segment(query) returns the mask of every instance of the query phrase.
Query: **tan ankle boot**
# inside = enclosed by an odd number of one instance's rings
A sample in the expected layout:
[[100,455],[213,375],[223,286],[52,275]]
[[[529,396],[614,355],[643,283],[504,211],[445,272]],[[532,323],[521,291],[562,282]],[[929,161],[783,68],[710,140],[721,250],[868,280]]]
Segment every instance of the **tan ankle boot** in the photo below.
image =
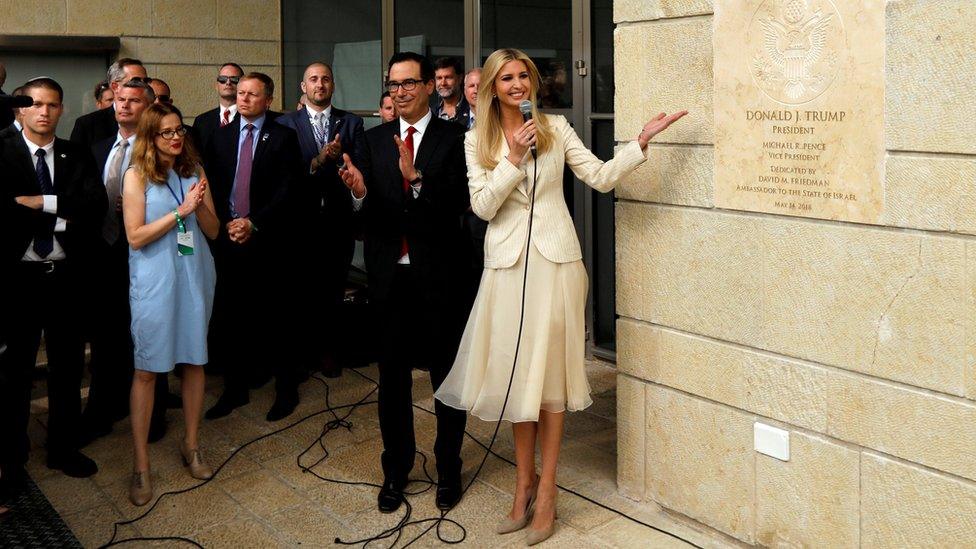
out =
[[184,466],[188,468],[191,476],[196,479],[203,480],[209,480],[213,475],[213,469],[203,461],[202,454],[198,448],[192,449],[186,449],[185,442],[181,442],[180,448]]
[[129,489],[129,499],[132,504],[136,506],[143,506],[151,501],[153,494],[149,470],[139,472],[133,472]]

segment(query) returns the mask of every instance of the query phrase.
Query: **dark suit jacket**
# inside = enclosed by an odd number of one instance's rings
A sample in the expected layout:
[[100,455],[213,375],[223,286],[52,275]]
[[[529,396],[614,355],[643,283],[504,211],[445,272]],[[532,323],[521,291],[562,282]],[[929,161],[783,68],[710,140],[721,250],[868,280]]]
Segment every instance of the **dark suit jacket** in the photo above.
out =
[[[462,125],[466,131],[468,129],[470,117],[470,107],[463,94],[455,110],[455,117],[446,120],[451,122],[455,122]],[[443,104],[443,100],[439,100],[436,105],[432,109],[436,118],[437,118]]]
[[[339,176],[334,163],[329,163],[320,167],[316,174],[307,174],[312,160],[320,151],[315,141],[313,130],[305,108],[283,115],[276,119],[277,123],[290,128],[296,132],[301,152],[305,176],[301,184],[297,186],[295,196],[301,211],[309,213],[327,227],[330,233],[351,240],[354,234],[351,194]],[[365,141],[362,118],[351,113],[333,107],[329,121],[330,139],[334,137],[337,128],[343,152],[348,153],[356,166],[361,163]],[[324,200],[324,208],[320,207]]]
[[461,217],[469,205],[469,200],[463,143],[464,129],[461,125],[432,117],[416,155],[415,165],[423,174],[422,190],[415,199],[411,188],[405,193],[398,163],[398,153],[393,137],[399,133],[399,119],[367,130],[362,169],[366,181],[367,193],[360,214],[365,234],[365,255],[370,295],[375,299],[382,300],[388,297],[400,255],[402,235],[407,237],[411,265],[424,285],[425,298],[434,303],[446,304],[459,299],[467,283],[468,245],[461,224]]
[[[0,128],[4,128],[11,125],[14,121],[14,117],[13,110],[8,108],[0,108]],[[0,88],[0,95],[6,95],[4,91]]]
[[70,137],[71,141],[82,145],[87,148],[91,147],[95,144],[109,137],[113,137],[118,133],[119,129],[118,125],[115,119],[115,111],[112,105],[110,106],[79,117],[76,121]]
[[20,133],[15,126],[11,122],[11,124],[7,126],[0,130],[0,139],[3,139],[11,135],[16,135]]
[[[210,140],[215,132],[220,126],[220,109],[218,107],[200,114],[194,119],[191,132],[196,148],[202,154],[206,151]],[[231,122],[235,121],[239,115],[235,115]]]
[[[268,244],[276,245],[289,234],[294,220],[290,212],[290,190],[302,174],[302,163],[295,131],[266,119],[260,133],[255,136],[258,141],[253,160],[250,184],[250,212],[249,217],[257,229],[246,246],[259,249]],[[234,122],[216,130],[204,156],[205,167],[221,228],[219,241],[229,244],[225,227],[226,223],[231,220],[230,201],[237,166],[238,150],[242,118],[238,117]]]
[[[83,260],[95,238],[100,238],[100,229],[107,202],[105,191],[88,151],[68,141],[56,139],[54,147],[54,167],[53,182],[58,201],[56,216],[67,220],[66,232],[55,233],[69,261]],[[4,176],[0,181],[0,210],[5,218],[3,235],[0,239],[0,263],[8,265],[21,260],[34,235],[36,224],[46,222],[51,214],[22,207],[13,202],[16,196],[35,195],[42,194],[37,182],[35,167],[31,160],[29,151],[20,133],[2,139],[0,155],[0,171]]]

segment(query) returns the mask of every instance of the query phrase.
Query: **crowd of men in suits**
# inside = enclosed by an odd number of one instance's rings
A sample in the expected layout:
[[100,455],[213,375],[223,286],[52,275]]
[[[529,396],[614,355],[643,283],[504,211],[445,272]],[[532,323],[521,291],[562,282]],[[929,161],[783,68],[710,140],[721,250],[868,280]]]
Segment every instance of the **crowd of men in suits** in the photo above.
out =
[[[266,417],[274,422],[291,415],[299,401],[299,385],[311,370],[335,377],[341,374],[342,305],[356,238],[363,238],[374,322],[352,328],[380,352],[379,416],[384,444],[384,483],[377,502],[383,512],[398,508],[415,451],[411,407],[411,367],[429,370],[435,388],[449,371],[481,273],[485,224],[470,213],[462,136],[474,125],[478,74],[447,58],[434,63],[407,51],[389,60],[390,79],[380,103],[384,124],[365,132],[362,118],[332,105],[336,75],[326,62],[307,65],[301,82],[302,108],[287,114],[271,111],[275,88],[272,78],[229,62],[219,67],[214,85],[219,106],[196,117],[191,128],[192,143],[201,154],[222,229],[212,245],[219,276],[210,333],[210,367],[224,376],[224,390],[205,418],[217,419],[248,403],[249,391],[275,378],[276,398]],[[122,219],[120,175],[129,166],[141,113],[154,102],[173,102],[168,84],[149,76],[141,61],[122,57],[110,66],[105,83],[95,88],[95,99],[102,100],[111,92],[111,104],[77,119],[69,141],[55,137],[64,92],[48,77],[33,78],[13,93],[33,97],[34,106],[16,111],[16,120],[0,120],[0,270],[6,278],[5,310],[0,319],[0,502],[19,485],[30,446],[27,435],[32,374],[42,331],[49,363],[47,465],[77,478],[94,475],[98,466],[80,450],[127,415],[134,349],[129,331],[128,244]],[[460,448],[466,414],[438,404],[437,465],[440,476],[437,505],[447,509],[460,499]],[[91,382],[84,411],[80,397],[86,341],[91,348]],[[164,405],[156,405],[150,431],[150,442],[161,439],[166,429]],[[157,382],[157,403],[180,404],[165,382]],[[249,164],[249,192],[237,193],[241,163]]]

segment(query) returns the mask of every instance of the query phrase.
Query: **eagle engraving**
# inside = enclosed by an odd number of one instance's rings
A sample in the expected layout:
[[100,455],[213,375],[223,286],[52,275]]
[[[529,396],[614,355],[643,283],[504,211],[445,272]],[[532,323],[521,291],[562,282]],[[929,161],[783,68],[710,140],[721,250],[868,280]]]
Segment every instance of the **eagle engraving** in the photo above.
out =
[[768,85],[780,87],[790,100],[796,101],[809,92],[818,90],[825,83],[822,75],[812,74],[812,69],[824,56],[829,31],[834,14],[824,14],[818,9],[811,14],[807,0],[782,0],[781,5],[781,20],[769,14],[759,22],[763,32],[762,48],[753,61],[753,67],[756,78]]

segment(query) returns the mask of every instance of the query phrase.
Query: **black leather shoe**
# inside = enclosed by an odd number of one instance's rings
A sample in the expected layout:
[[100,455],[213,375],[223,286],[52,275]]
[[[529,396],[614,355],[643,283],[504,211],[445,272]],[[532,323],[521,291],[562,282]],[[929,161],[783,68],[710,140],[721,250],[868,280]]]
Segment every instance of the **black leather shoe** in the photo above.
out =
[[446,511],[452,509],[460,500],[462,496],[462,488],[460,480],[448,482],[443,482],[439,483],[436,493],[436,507],[440,510]]
[[297,392],[293,393],[277,395],[273,404],[266,415],[266,420],[270,422],[275,422],[290,416],[298,405],[299,399]]
[[167,423],[164,415],[160,414],[158,417],[154,415],[151,419],[148,433],[147,442],[150,443],[154,443],[161,440],[165,437],[167,430]]
[[394,512],[400,507],[404,500],[403,489],[402,485],[389,481],[385,481],[378,495],[378,510],[383,513],[390,513]]
[[49,469],[60,470],[68,476],[76,478],[87,478],[97,473],[98,468],[95,462],[77,450],[67,450],[49,454],[47,460],[47,466]]
[[227,416],[235,409],[249,403],[249,398],[247,395],[239,396],[232,395],[224,392],[218,400],[216,404],[205,413],[205,418],[209,420],[217,419]]

